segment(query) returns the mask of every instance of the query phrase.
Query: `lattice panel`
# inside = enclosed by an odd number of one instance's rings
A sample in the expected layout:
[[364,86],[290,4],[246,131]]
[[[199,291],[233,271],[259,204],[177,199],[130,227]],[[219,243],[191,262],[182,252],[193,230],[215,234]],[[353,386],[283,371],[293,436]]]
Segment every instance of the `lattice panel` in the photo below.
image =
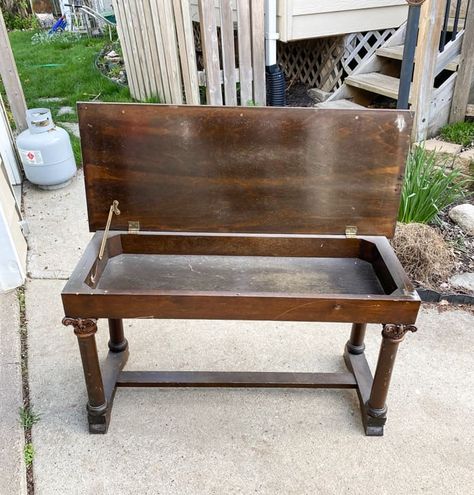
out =
[[278,62],[284,71],[287,80],[295,80],[311,87],[316,87],[328,92],[333,91],[341,86],[345,77],[350,74],[361,64],[365,63],[367,59],[395,33],[396,29],[387,29],[387,30],[348,34],[344,36],[321,38],[284,43],[278,43]]
[[359,65],[363,63],[395,33],[396,29],[389,29],[381,31],[371,31],[364,33],[354,33],[345,36],[344,46],[345,50],[344,56],[342,59],[342,64],[346,75],[350,75]]
[[278,62],[282,68],[288,80],[296,80],[306,84],[311,87],[317,87],[327,91],[331,91],[341,85],[342,67],[341,60],[344,55],[345,50],[343,37],[330,37],[298,41],[286,43],[278,43],[278,48],[277,52]]

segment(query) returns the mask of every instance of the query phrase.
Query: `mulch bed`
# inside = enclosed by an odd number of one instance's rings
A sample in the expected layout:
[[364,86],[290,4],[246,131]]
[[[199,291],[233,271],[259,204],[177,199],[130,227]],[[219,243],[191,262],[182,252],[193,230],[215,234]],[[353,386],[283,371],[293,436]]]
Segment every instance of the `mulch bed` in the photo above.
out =
[[308,86],[302,83],[291,81],[287,82],[286,97],[286,105],[293,107],[310,107],[314,106],[315,102],[308,94]]
[[[469,236],[456,224],[449,218],[449,210],[459,204],[474,204],[474,194],[461,199],[445,208],[439,213],[437,221],[430,225],[439,232],[451,247],[455,256],[453,272],[451,276],[459,273],[474,272],[474,236]],[[418,290],[422,300],[432,302],[445,301],[457,304],[474,304],[474,295],[468,291],[453,286],[446,280],[432,287],[425,287],[415,281],[414,283]]]

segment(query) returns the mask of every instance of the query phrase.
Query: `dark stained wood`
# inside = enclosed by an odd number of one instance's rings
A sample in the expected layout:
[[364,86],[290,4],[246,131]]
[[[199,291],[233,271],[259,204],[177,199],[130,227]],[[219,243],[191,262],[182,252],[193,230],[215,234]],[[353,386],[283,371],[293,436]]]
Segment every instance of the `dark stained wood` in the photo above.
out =
[[375,253],[374,267],[378,273],[382,283],[384,285],[383,279],[390,278],[390,290],[397,287],[399,293],[408,296],[417,297],[417,295],[413,285],[407,275],[386,237],[380,237],[376,242],[377,248]]
[[120,319],[108,319],[109,328],[109,332],[110,338],[108,344],[109,350],[113,352],[122,352],[127,348],[128,344],[124,334],[123,321]]
[[383,436],[384,426],[386,422],[386,416],[373,417],[368,414],[368,402],[373,381],[372,374],[369,367],[364,353],[356,354],[350,353],[347,345],[344,354],[344,360],[349,371],[352,372],[357,383],[357,392],[359,400],[361,417],[364,429],[367,436]]
[[232,388],[236,387],[257,388],[356,388],[356,382],[352,373],[300,373],[278,372],[236,372],[174,371],[150,371],[146,372],[136,371],[123,371],[118,378],[117,386],[122,387],[221,387]]
[[[395,294],[373,293],[363,293],[356,285],[358,279],[346,281],[354,290],[351,294],[335,292],[336,286],[324,294],[318,286],[301,294],[295,290],[301,283],[271,292],[260,293],[250,286],[236,286],[233,279],[221,279],[221,286],[210,290],[200,290],[196,284],[192,290],[187,279],[189,272],[173,279],[174,289],[161,287],[136,289],[113,286],[100,289],[100,275],[94,284],[90,284],[90,274],[95,268],[102,233],[97,231],[63,291],[62,296],[66,314],[73,316],[107,318],[186,318],[309,321],[330,321],[370,323],[386,321],[396,321],[402,323],[414,323],[420,303],[419,299],[400,265],[390,256],[391,248],[386,239],[379,237],[368,237],[364,239],[348,239],[344,237],[267,235],[262,237],[255,235],[201,234],[187,234],[171,235],[162,233],[133,235],[118,233],[110,233],[110,249],[114,253],[107,251],[107,263],[123,253],[140,253],[140,242],[144,242],[144,253],[206,255],[215,256],[219,254],[238,255],[281,256],[286,253],[291,254],[285,263],[281,262],[281,273],[291,273],[291,260],[301,262],[321,255],[321,262],[336,258],[342,263],[355,256],[388,264],[385,268],[396,287]],[[238,273],[241,282],[247,266],[243,262]],[[139,274],[134,271],[127,276],[140,278]],[[378,277],[377,266],[374,262],[374,272]],[[313,273],[314,281],[320,274]]]
[[128,230],[128,221],[140,221],[141,231],[188,231],[344,234],[347,225],[356,225],[359,234],[392,236],[399,203],[400,187],[410,139],[412,117],[408,111],[376,110],[332,110],[311,108],[231,107],[205,107],[130,104],[81,103],[78,107],[86,185],[90,230],[104,228],[110,204],[115,199],[120,202],[121,215],[113,218],[112,229]]
[[373,380],[372,375],[365,356],[364,353],[356,354],[351,353],[346,349],[344,356],[346,365],[350,372],[354,374],[358,389],[358,393],[361,406],[366,404],[369,399]]
[[148,255],[136,254],[122,254],[109,260],[96,286],[98,290],[119,291],[167,291],[196,292],[257,293],[277,295],[285,295],[289,293],[302,294],[367,294],[380,295],[385,294],[373,268],[369,262],[354,258],[269,257],[257,256]]
[[105,414],[105,423],[102,429],[90,428],[90,433],[106,433],[110,422],[112,409],[117,387],[117,381],[122,370],[128,361],[129,351],[126,346],[121,352],[109,352],[102,367],[102,371],[104,387],[104,391],[107,405],[107,410]]
[[72,316],[81,315],[94,315],[98,318],[147,318],[170,319],[215,319],[283,321],[307,321],[348,322],[379,323],[383,321],[395,321],[403,323],[415,323],[420,303],[417,299],[410,300],[401,296],[331,296],[275,296],[271,297],[252,295],[225,295],[213,293],[205,295],[197,294],[153,294],[149,293],[135,294],[131,292],[117,294],[92,291],[88,294],[63,294],[62,298],[66,313]]
[[364,342],[367,324],[355,323],[352,326],[351,332],[349,340],[346,345],[348,350],[351,354],[362,354],[365,350],[365,346]]
[[375,249],[374,243],[363,239],[350,239],[339,236],[302,235],[254,234],[180,233],[176,234],[147,232],[139,235],[125,235],[121,237],[121,253],[136,254],[160,254],[207,255],[250,256],[285,256],[316,257],[334,257],[335,253],[340,257],[360,257],[365,260],[372,261],[362,256],[362,251],[369,253],[371,249]]
[[77,337],[79,346],[88,396],[87,408],[89,425],[89,431],[92,433],[106,433],[108,421],[107,418],[108,413],[106,395],[99,362],[95,336],[97,329],[97,323],[96,319],[88,318],[74,318],[64,317],[63,324],[67,326],[72,326]]
[[[385,402],[398,344],[406,331],[413,331],[420,301],[386,237],[393,233],[411,124],[410,113],[395,111],[341,111],[309,109],[183,107],[156,105],[88,104],[79,105],[90,228],[96,231],[62,293],[66,325],[72,325],[79,341],[89,400],[87,413],[91,433],[106,433],[117,386],[356,388],[359,398],[366,435],[382,435],[386,417]],[[353,327],[344,355],[349,373],[317,373],[166,371],[122,371],[129,355],[122,318],[163,318],[353,322]],[[384,323],[383,341],[374,380],[363,352],[366,323]],[[97,318],[109,318],[109,354],[101,370],[94,337]],[[121,216],[114,216],[102,260],[98,256],[109,207],[113,200],[120,201]],[[138,234],[126,233],[129,221],[139,221],[141,230]],[[346,227],[354,225],[358,230],[356,239],[345,237]]]
[[367,404],[369,416],[378,417],[385,416],[386,410],[386,401],[390,382],[399,345],[407,332],[416,332],[417,328],[413,325],[393,324],[383,324],[382,339],[377,365],[369,399]]

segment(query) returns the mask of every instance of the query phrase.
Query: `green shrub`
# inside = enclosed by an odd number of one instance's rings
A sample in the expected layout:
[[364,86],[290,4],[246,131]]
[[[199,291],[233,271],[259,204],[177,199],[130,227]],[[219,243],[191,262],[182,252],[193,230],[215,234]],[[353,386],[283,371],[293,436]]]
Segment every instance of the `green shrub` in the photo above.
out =
[[17,30],[24,30],[39,29],[40,25],[38,20],[36,16],[34,15],[23,16],[19,14],[13,14],[7,11],[3,13],[6,26],[8,31]]
[[466,181],[460,180],[460,172],[456,170],[447,171],[446,166],[447,162],[440,163],[436,156],[435,152],[429,152],[420,145],[411,150],[408,158],[401,198],[398,220],[403,223],[428,223],[436,217],[438,212],[462,196]]
[[474,143],[474,122],[457,122],[455,123],[446,125],[441,129],[440,134],[443,139],[450,142],[462,145],[464,147],[471,147]]

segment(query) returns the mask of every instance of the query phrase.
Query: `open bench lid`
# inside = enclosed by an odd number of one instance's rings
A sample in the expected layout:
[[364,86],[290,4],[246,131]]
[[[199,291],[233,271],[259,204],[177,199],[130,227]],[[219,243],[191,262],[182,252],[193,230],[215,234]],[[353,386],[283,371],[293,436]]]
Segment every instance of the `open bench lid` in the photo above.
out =
[[410,112],[394,110],[343,110],[303,108],[178,106],[173,105],[81,103],[78,106],[90,231],[104,229],[111,203],[117,199],[121,215],[113,217],[111,230],[129,230],[129,222],[139,222],[140,231],[165,231],[309,234],[346,234],[347,227],[356,227],[358,235],[393,235],[397,215],[404,168],[410,142],[412,117]]

